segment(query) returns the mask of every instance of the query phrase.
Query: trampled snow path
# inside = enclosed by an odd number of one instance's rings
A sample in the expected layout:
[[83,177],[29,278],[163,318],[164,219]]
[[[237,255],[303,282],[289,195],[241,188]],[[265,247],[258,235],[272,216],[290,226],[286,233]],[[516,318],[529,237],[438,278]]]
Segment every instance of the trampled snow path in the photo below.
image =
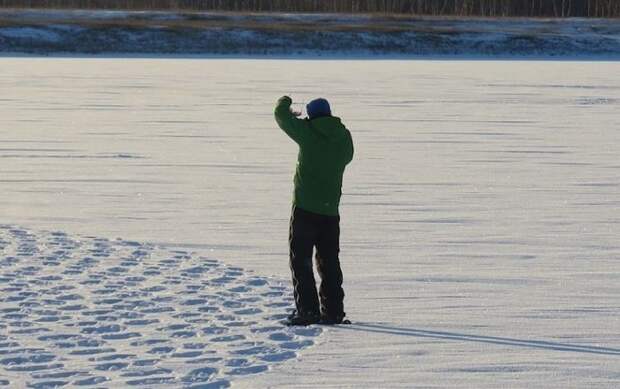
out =
[[267,370],[270,365],[296,357],[296,352],[311,345],[321,332],[320,328],[286,328],[276,322],[286,315],[285,308],[291,305],[291,297],[285,286],[186,251],[176,251],[132,241],[70,236],[62,232],[35,232],[13,226],[0,225],[0,386],[46,388],[66,385],[87,387],[102,384],[121,387],[170,385],[197,388],[227,387],[235,376],[253,374]]

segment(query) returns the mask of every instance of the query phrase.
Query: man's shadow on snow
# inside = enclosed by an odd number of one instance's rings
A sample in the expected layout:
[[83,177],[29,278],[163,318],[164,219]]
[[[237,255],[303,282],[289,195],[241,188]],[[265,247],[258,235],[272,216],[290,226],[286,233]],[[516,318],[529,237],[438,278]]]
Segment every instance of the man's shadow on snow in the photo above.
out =
[[360,324],[343,325],[338,327],[345,330],[361,331],[402,336],[425,338],[482,343],[549,350],[608,355],[620,356],[620,349],[587,345],[571,344],[546,341],[509,338],[466,334],[450,332],[412,329],[381,325],[368,323],[358,323]]

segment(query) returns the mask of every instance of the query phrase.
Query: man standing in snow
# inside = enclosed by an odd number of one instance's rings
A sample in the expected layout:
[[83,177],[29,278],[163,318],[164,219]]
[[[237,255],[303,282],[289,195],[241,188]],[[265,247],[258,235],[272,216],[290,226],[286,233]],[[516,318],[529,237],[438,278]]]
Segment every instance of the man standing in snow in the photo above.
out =
[[[343,304],[342,274],[339,261],[339,206],[343,175],[346,166],[353,158],[353,145],[351,135],[339,118],[332,116],[329,104],[326,99],[315,99],[306,106],[308,117],[304,119],[297,118],[290,108],[292,101],[287,95],[278,100],[275,110],[275,118],[278,125],[299,147],[297,166],[294,181],[294,192],[289,239],[290,259],[296,308],[286,324],[293,325],[308,325],[317,323],[338,324],[343,322],[345,315]],[[316,263],[321,282],[318,296],[314,277],[312,257],[314,247],[316,247]]]

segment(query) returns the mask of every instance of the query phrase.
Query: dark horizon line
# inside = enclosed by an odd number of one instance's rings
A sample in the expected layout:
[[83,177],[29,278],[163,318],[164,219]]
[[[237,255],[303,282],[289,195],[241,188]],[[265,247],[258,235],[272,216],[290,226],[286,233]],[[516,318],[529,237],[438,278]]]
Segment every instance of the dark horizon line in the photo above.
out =
[[460,55],[448,54],[444,55],[410,54],[380,54],[376,55],[354,54],[327,54],[323,55],[311,54],[228,54],[206,53],[197,54],[187,53],[116,53],[112,52],[106,53],[70,53],[60,52],[44,53],[4,52],[0,51],[0,59],[11,58],[15,59],[22,58],[45,59],[53,58],[62,59],[157,59],[167,60],[182,59],[207,60],[227,60],[231,59],[250,60],[297,60],[320,61],[436,61],[441,62],[446,61],[513,62],[557,62],[620,62],[620,53],[615,55],[551,55],[547,56],[541,55],[499,55],[495,56],[491,55],[466,54]]
[[620,5],[614,0],[575,0],[567,2],[563,0],[420,0],[415,1],[405,0],[396,0],[389,2],[378,0],[338,0],[318,3],[312,0],[281,0],[277,1],[257,0],[250,3],[244,0],[232,0],[225,3],[215,0],[105,0],[53,0],[44,2],[29,0],[0,0],[0,9],[55,9],[139,11],[214,11],[272,13],[276,12],[297,13],[332,13],[425,16],[532,17],[559,18],[573,17],[594,18],[620,18]]

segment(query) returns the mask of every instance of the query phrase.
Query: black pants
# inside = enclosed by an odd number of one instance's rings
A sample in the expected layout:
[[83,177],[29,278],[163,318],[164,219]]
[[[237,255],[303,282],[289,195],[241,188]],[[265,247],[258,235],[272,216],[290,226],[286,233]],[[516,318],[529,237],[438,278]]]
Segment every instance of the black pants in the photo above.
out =
[[[316,314],[320,313],[332,317],[344,316],[343,306],[344,292],[342,288],[343,278],[339,260],[339,240],[340,230],[339,225],[340,217],[323,215],[303,210],[297,207],[293,207],[290,223],[289,245],[290,251],[290,266],[292,273],[295,300],[297,311],[302,314]],[[316,260],[318,272],[321,278],[321,282],[318,297],[313,270],[312,256],[314,247],[316,247]]]

